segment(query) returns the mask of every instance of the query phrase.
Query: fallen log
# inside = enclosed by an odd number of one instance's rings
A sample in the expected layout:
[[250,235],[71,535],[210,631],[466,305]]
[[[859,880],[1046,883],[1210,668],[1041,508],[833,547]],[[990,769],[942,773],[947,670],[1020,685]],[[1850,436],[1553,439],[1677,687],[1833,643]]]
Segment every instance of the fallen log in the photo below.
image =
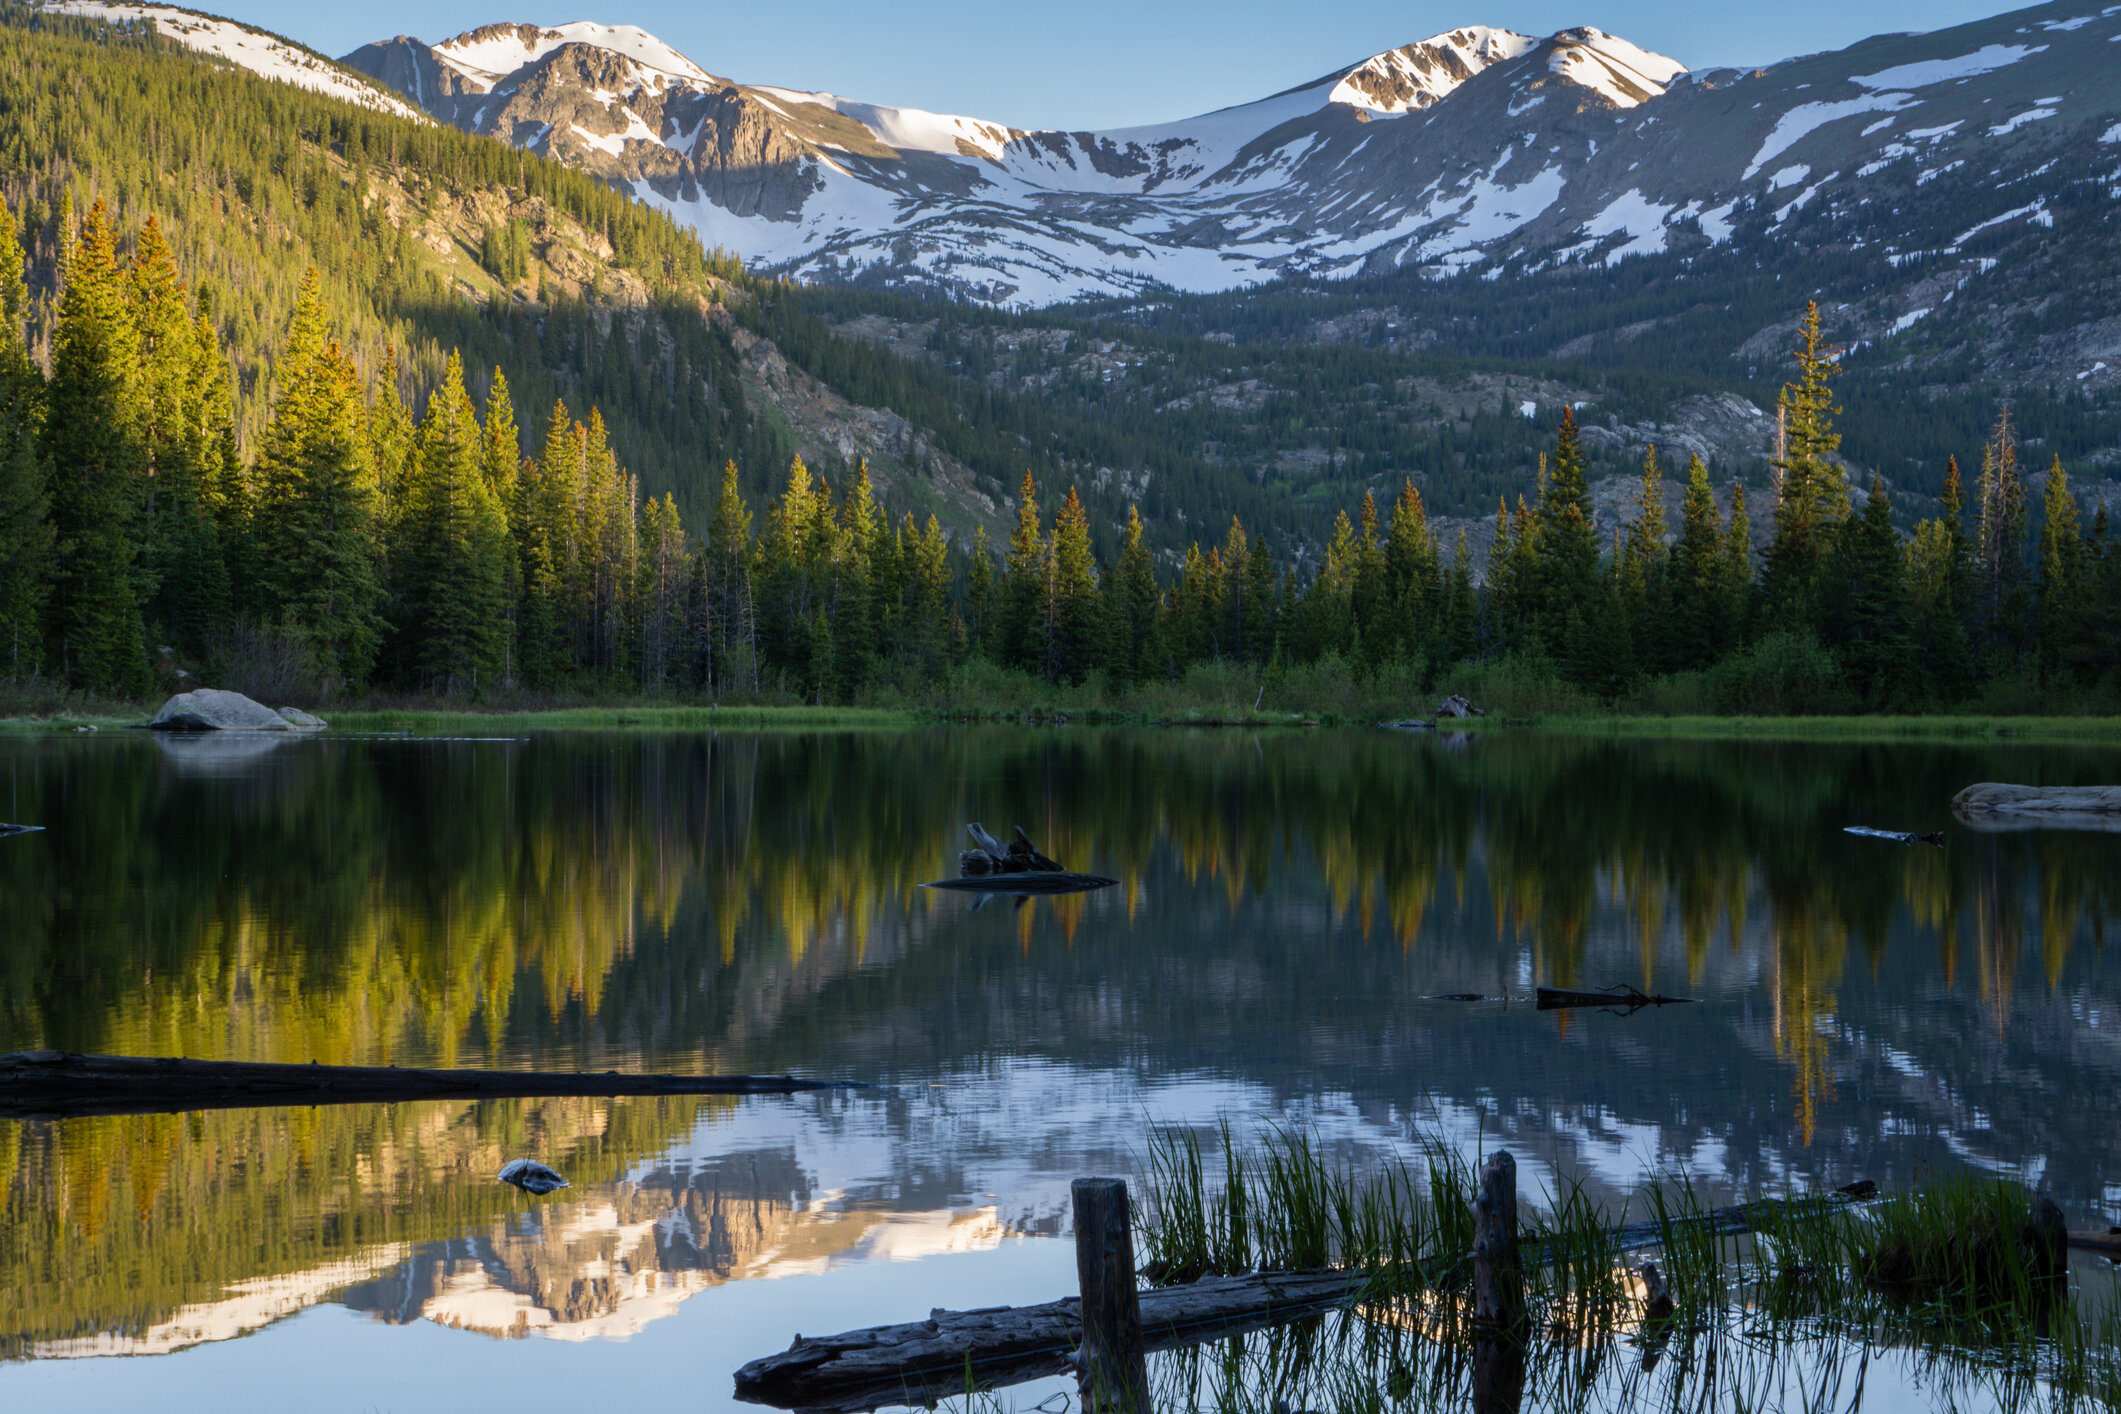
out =
[[[984,1388],[1073,1371],[1072,1355],[1082,1339],[1079,1296],[1039,1305],[962,1311],[934,1310],[926,1320],[809,1339],[798,1335],[788,1350],[747,1363],[735,1373],[736,1398],[787,1409],[854,1412],[889,1403],[921,1403],[944,1394],[964,1392],[968,1376]],[[1350,1302],[1367,1281],[1361,1272],[1332,1270],[1209,1277],[1187,1285],[1141,1291],[1138,1296],[1144,1344],[1151,1351],[1210,1340],[1317,1313]]]
[[0,1118],[55,1118],[89,1115],[165,1113],[207,1109],[526,1097],[737,1094],[777,1094],[860,1087],[859,1083],[754,1075],[698,1076],[621,1073],[561,1073],[308,1065],[95,1055],[42,1050],[0,1055]]
[[[1071,1356],[1081,1342],[1080,1297],[1031,1306],[932,1311],[926,1320],[809,1338],[798,1335],[788,1350],[749,1362],[735,1373],[735,1394],[742,1401],[819,1414],[855,1414],[887,1404],[920,1404],[974,1387],[992,1388],[1074,1371]],[[1204,1277],[1191,1283],[1140,1291],[1140,1321],[1145,1347],[1153,1351],[1205,1342],[1349,1307],[1376,1291],[1377,1274],[1346,1268]],[[1850,1194],[1791,1200],[1768,1200],[1678,1220],[1673,1226],[1704,1225],[1719,1235],[1744,1233],[1794,1205],[1823,1212],[1850,1201]],[[1614,1229],[1613,1248],[1620,1253],[1660,1244],[1669,1228],[1654,1221]],[[1551,1261],[1544,1249],[1529,1249],[1525,1260]]]
[[949,891],[1029,896],[1073,893],[1111,887],[1119,881],[1101,876],[1080,874],[1064,871],[1041,871],[991,874],[942,880],[926,883],[920,887]]
[[1698,999],[1645,994],[1633,986],[1621,986],[1600,990],[1587,991],[1542,987],[1536,988],[1536,1006],[1538,1010],[1577,1008],[1619,1008],[1631,1013],[1644,1007],[1686,1004],[1698,1004]]

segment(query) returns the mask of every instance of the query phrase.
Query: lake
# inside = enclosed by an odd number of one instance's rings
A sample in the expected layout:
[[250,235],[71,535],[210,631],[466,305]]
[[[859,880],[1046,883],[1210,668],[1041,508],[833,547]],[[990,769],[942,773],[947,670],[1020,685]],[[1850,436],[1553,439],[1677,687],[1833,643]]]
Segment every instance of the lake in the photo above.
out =
[[[1511,1148],[1533,1196],[1573,1180],[1616,1202],[1646,1179],[1684,1174],[1718,1197],[1985,1170],[2048,1186],[2076,1228],[2121,1220],[2121,834],[1968,831],[1947,804],[1972,781],[2089,784],[2121,780],[2121,749],[1976,741],[1829,743],[1495,734],[986,727],[893,732],[539,736],[524,740],[0,738],[0,818],[47,827],[0,843],[0,1047],[294,1062],[795,1073],[874,1087],[791,1097],[425,1103],[0,1123],[0,1408],[421,1410],[645,1400],[728,1408],[734,1366],[810,1334],[1073,1292],[1067,1184],[1082,1173],[1139,1174],[1154,1124],[1300,1129],[1352,1166],[1418,1153],[1425,1142]],[[966,821],[1026,829],[1047,854],[1118,886],[1019,906],[920,889],[955,872]],[[1634,1013],[1534,1010],[1531,988],[1627,985],[1700,1001]],[[492,1179],[516,1155],[554,1164],[574,1186],[541,1201]],[[1846,836],[1847,824],[1947,833],[1943,849]]]

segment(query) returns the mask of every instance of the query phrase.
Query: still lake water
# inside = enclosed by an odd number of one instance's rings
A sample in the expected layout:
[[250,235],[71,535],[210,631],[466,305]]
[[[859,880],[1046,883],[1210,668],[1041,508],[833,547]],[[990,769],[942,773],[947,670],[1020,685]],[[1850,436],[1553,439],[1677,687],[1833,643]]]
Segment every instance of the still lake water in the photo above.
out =
[[[1084,1172],[1137,1172],[1151,1123],[1298,1125],[1353,1163],[1444,1142],[1511,1146],[1534,1193],[1565,1175],[1617,1199],[1647,1177],[1687,1172],[1717,1195],[1981,1169],[2047,1183],[2076,1227],[2121,1221],[2121,833],[1973,833],[1950,819],[1952,793],[1980,779],[2075,785],[2121,780],[2121,751],[2101,746],[1625,741],[1510,732],[1483,737],[989,728],[879,734],[553,735],[523,741],[0,739],[0,818],[49,827],[0,843],[0,1046],[301,1062],[771,1071],[876,1082],[875,1090],[789,1098],[437,1103],[0,1124],[0,1409],[420,1410],[647,1401],[727,1408],[733,1367],[809,1334],[1072,1291],[1066,1184]],[[1011,907],[917,888],[954,872],[965,820],[1026,828],[1049,855],[1123,882],[1099,894]],[[1623,983],[1703,1001],[1627,1017],[1425,997]],[[554,1163],[574,1188],[531,1201],[491,1178],[514,1155]],[[1948,832],[1943,851],[1846,837],[1846,824]]]

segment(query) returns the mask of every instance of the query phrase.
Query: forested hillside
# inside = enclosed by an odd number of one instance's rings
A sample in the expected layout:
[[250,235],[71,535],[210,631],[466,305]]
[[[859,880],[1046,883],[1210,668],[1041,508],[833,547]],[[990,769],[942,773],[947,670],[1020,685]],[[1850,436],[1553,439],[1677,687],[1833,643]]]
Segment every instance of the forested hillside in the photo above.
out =
[[[661,218],[584,177],[485,140],[264,82],[128,29],[0,11],[0,145],[9,200],[0,227],[0,676],[133,696],[211,678],[299,702],[386,689],[469,696],[582,691],[819,701],[945,700],[985,667],[1016,683],[1135,689],[1225,670],[1271,685],[1385,684],[1405,695],[1472,668],[1598,700],[1785,710],[2104,700],[2121,682],[2121,563],[2102,501],[2080,507],[2059,454],[2035,477],[2020,470],[2027,412],[1946,421],[1931,435],[1947,458],[1932,500],[1850,468],[1833,379],[1856,383],[1816,304],[1756,373],[1776,416],[1676,368],[1443,356],[1395,348],[1393,320],[1315,320],[1302,339],[1167,328],[1157,307],[1030,317],[756,282]],[[827,425],[823,476],[791,456],[790,390],[833,391],[845,426],[900,427],[888,499],[847,437]],[[2030,409],[2083,437],[2099,409],[2058,397]],[[936,513],[946,464],[960,499]]]
[[33,358],[50,358],[65,227],[100,198],[117,227],[130,233],[151,215],[226,347],[234,382],[237,437],[247,446],[262,430],[273,389],[273,349],[287,328],[305,271],[315,266],[327,315],[348,351],[373,376],[394,347],[406,394],[417,402],[439,381],[450,350],[460,350],[478,391],[492,368],[504,370],[524,406],[545,407],[556,397],[601,410],[620,458],[652,472],[657,491],[708,486],[723,459],[784,463],[786,452],[747,418],[726,333],[702,317],[741,275],[735,262],[703,252],[695,236],[585,175],[446,128],[360,108],[212,62],[133,27],[48,15],[15,0],[0,6],[0,190],[19,216],[28,263],[27,337]]

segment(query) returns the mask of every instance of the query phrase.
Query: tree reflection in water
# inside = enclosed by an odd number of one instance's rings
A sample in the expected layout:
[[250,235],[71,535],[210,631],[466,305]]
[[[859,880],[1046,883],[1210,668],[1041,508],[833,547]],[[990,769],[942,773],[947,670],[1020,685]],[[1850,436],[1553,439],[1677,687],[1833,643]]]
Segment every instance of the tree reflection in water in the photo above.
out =
[[[1758,1187],[1806,1170],[1878,1177],[1966,1158],[2005,1168],[2042,1160],[2058,1192],[2095,1205],[2121,1158],[2116,966],[2103,947],[2121,888],[2121,837],[2048,832],[1979,837],[1951,825],[1945,803],[1974,779],[2084,784],[2116,775],[2113,751],[2004,745],[1613,741],[1516,733],[1446,744],[1392,734],[973,729],[880,735],[560,736],[507,744],[326,740],[214,755],[142,740],[0,740],[10,816],[50,828],[0,844],[0,1046],[337,1063],[775,1068],[917,1082],[1032,1060],[1074,1075],[1224,1076],[1279,1104],[1335,1099],[1387,1129],[1450,1108],[1589,1168],[1711,1163],[1732,1187]],[[319,1272],[376,1313],[451,1309],[482,1330],[617,1321],[657,1291],[747,1270],[729,1189],[701,1177],[618,1184],[699,1125],[712,1101],[539,1102],[0,1124],[0,1287],[8,1355],[56,1341],[148,1334],[245,1282]],[[966,819],[1022,825],[1053,855],[1122,882],[1106,892],[981,911],[916,886],[950,873]],[[1627,983],[1706,997],[1687,1017],[1604,1019],[1422,1003],[1428,993]],[[491,1171],[515,1152],[535,1152],[600,1190],[521,1229]],[[748,1220],[786,1226],[805,1202],[803,1156],[783,1156]],[[1844,837],[1849,823],[1951,831],[1944,852]],[[1009,1142],[1007,1095],[999,1096],[981,1142]],[[812,1223],[820,1251],[860,1235]]]

